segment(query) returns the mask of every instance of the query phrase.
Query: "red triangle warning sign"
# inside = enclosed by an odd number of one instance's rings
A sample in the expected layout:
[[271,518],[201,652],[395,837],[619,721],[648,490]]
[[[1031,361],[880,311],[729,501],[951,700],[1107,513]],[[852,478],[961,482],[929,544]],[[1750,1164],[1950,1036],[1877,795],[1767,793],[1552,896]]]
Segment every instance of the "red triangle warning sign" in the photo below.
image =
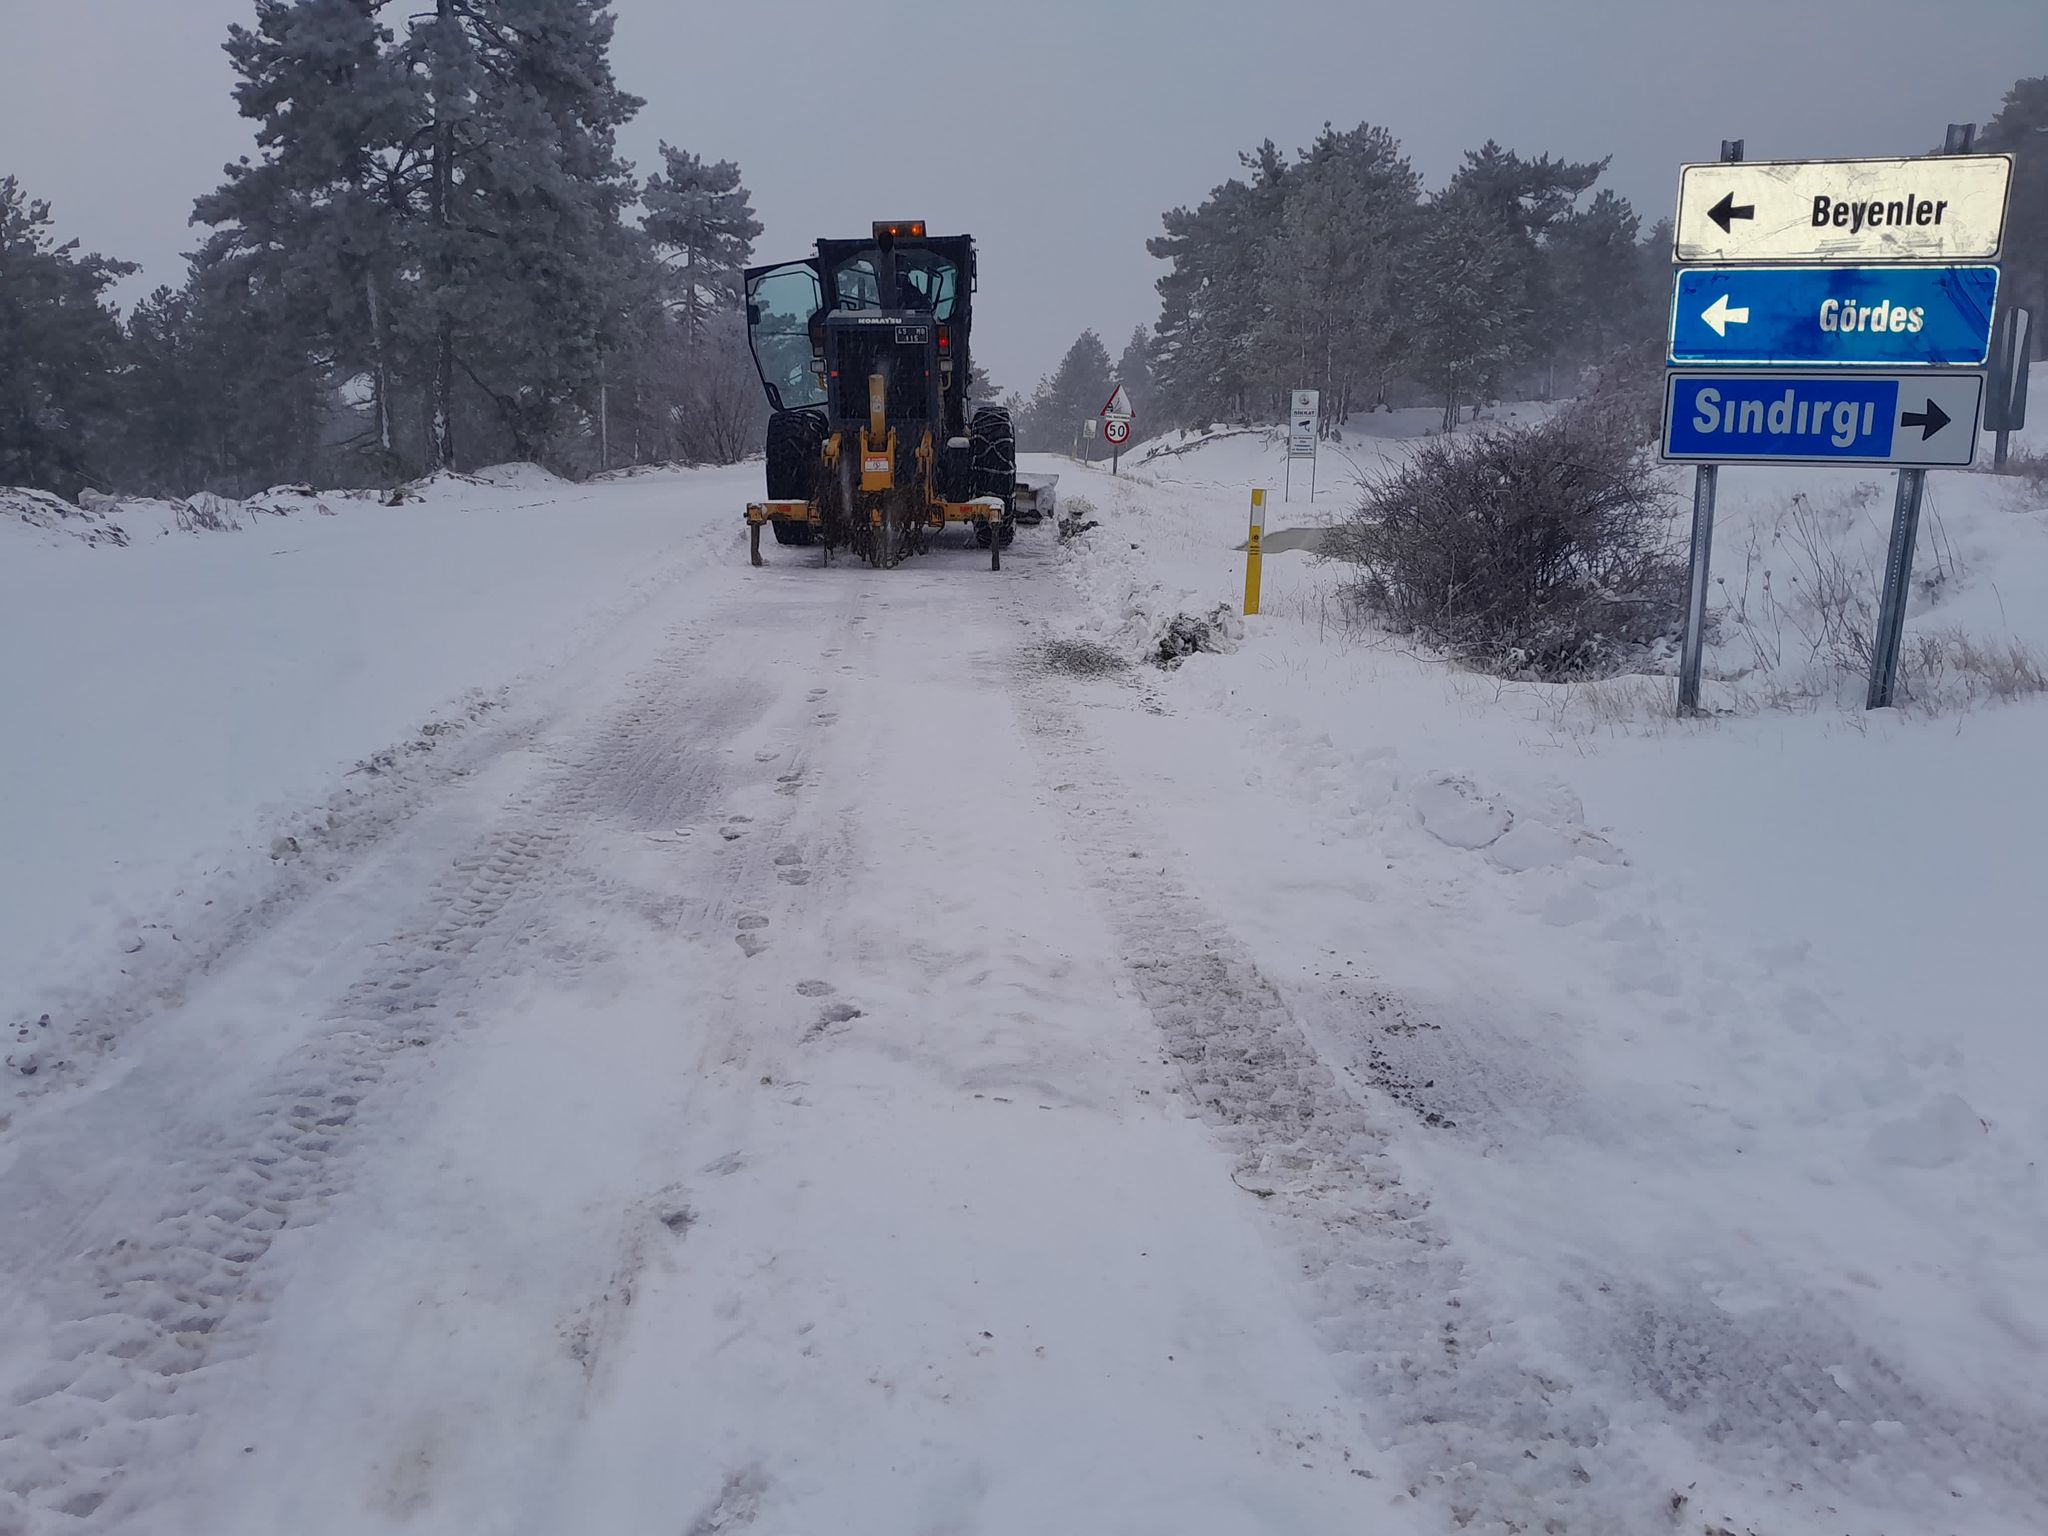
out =
[[1134,414],[1131,401],[1126,390],[1120,384],[1099,414],[1105,418],[1132,418]]

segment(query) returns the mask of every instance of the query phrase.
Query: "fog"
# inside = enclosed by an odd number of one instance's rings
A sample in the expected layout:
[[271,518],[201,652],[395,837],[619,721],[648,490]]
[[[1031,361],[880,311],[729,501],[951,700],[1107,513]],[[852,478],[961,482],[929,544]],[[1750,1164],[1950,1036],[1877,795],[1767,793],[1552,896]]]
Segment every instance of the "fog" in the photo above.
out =
[[[1156,264],[1143,249],[1164,208],[1194,201],[1236,169],[1236,153],[1268,137],[1291,150],[1325,122],[1377,121],[1397,132],[1432,186],[1454,171],[1461,152],[1491,138],[1521,152],[1614,158],[1607,180],[1650,221],[1670,213],[1679,163],[1714,156],[1723,137],[1745,137],[1751,158],[1916,153],[1938,146],[1947,122],[1988,119],[2015,77],[2048,67],[2048,5],[2032,0],[1724,0],[1710,7],[1594,0],[1443,0],[1400,6],[1327,0],[1256,6],[1219,0],[1036,0],[1020,5],[883,0],[852,6],[781,0],[713,6],[618,0],[617,73],[648,105],[625,137],[629,155],[646,174],[662,139],[741,164],[763,223],[762,258],[800,252],[815,236],[855,231],[875,217],[919,217],[982,241],[981,355],[1003,385],[1028,388],[1084,326],[1096,328],[1116,351],[1133,327],[1153,319]],[[0,0],[0,168],[55,205],[61,230],[145,266],[122,297],[182,278],[191,204],[252,141],[229,96],[232,80],[220,44],[230,23],[253,15],[251,0]]]

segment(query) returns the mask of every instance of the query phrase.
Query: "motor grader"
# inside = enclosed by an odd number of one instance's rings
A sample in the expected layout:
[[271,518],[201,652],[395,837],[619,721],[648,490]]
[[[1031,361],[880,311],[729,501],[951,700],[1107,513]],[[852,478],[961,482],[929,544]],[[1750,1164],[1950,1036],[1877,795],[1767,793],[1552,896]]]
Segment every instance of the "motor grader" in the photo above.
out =
[[929,534],[950,524],[967,524],[1000,571],[1002,549],[1015,537],[1017,485],[1014,427],[1006,410],[989,404],[970,409],[972,300],[976,285],[976,254],[971,236],[931,237],[922,221],[876,222],[868,239],[820,239],[809,259],[748,269],[744,278],[751,349],[772,411],[766,437],[767,499],[747,506],[752,564],[762,565],[761,530],[766,527],[780,546],[821,546],[826,560],[842,548],[881,568],[923,551]]

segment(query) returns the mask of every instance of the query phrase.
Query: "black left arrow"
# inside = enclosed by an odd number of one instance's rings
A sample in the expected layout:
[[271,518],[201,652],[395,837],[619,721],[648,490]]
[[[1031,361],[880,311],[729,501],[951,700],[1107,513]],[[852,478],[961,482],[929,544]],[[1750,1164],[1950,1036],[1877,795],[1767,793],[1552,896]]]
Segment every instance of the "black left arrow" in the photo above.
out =
[[1755,212],[1754,205],[1735,205],[1731,191],[1709,210],[1709,217],[1726,233],[1731,232],[1732,220],[1753,220]]
[[1951,419],[1931,398],[1926,401],[1925,412],[1908,412],[1901,415],[1901,427],[1921,426],[1923,441],[1929,439],[1948,424]]

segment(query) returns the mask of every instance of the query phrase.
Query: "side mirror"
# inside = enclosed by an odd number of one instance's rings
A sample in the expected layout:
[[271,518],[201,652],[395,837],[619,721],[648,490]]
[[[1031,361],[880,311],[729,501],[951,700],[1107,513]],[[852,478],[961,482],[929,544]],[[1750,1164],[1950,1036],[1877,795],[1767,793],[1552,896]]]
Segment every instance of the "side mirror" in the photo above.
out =
[[751,327],[758,327],[761,322],[761,311],[758,303],[749,301],[746,307],[747,324]]

